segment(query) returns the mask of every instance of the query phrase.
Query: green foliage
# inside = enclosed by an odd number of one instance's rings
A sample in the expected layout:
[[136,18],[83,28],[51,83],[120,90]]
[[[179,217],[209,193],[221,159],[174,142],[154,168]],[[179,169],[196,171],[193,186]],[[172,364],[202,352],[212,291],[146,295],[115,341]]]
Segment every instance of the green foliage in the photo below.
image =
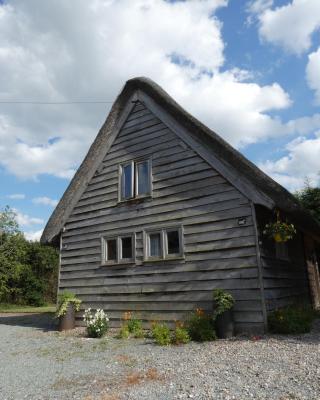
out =
[[312,325],[313,320],[316,315],[314,310],[310,306],[306,305],[298,306],[293,305],[283,308],[277,309],[271,312],[268,316],[268,322],[270,331],[274,333],[285,334],[297,334],[310,332]]
[[181,326],[176,326],[172,336],[172,343],[177,345],[189,343],[191,339],[187,329],[186,329]]
[[167,346],[171,344],[171,335],[169,327],[166,324],[162,323],[154,323],[152,326],[152,331],[151,331],[153,339],[154,339],[157,344],[163,346]]
[[198,342],[211,341],[216,340],[216,335],[214,327],[214,321],[212,317],[204,312],[202,309],[198,309],[193,313],[192,313],[187,321],[186,325],[188,333],[191,339]]
[[94,338],[101,338],[108,330],[109,326],[108,321],[109,323],[109,320],[107,316],[102,309],[97,309],[94,315],[91,313],[91,309],[90,308],[86,310],[84,315],[83,318],[86,324],[88,336]]
[[56,313],[56,317],[60,317],[66,314],[68,306],[72,304],[75,310],[75,311],[79,311],[80,309],[81,300],[77,298],[75,294],[72,292],[68,291],[64,291],[58,295],[58,304]]
[[16,220],[16,213],[7,205],[0,213],[0,235],[3,234],[10,235],[15,234],[20,232],[18,224]]
[[123,324],[120,329],[119,333],[117,337],[120,339],[129,339],[130,335],[129,328],[128,330],[128,326],[127,324]]
[[42,245],[38,242],[31,242],[27,241],[21,232],[15,219],[15,214],[7,205],[0,213],[0,301],[5,303],[24,304],[36,306],[55,301],[58,271],[58,251],[51,247]]
[[263,234],[269,237],[274,239],[279,242],[285,242],[293,238],[293,237],[296,233],[296,230],[293,224],[288,224],[290,223],[280,221],[278,220],[277,222],[271,223],[266,224],[263,231]]
[[214,308],[214,313],[213,315],[214,319],[219,315],[220,315],[226,311],[230,310],[234,305],[234,300],[233,296],[229,293],[222,289],[215,289],[213,292],[213,297],[215,309]]
[[129,333],[133,335],[133,337],[138,338],[143,338],[144,336],[144,334],[142,326],[142,321],[138,319],[132,318],[129,321],[128,319],[127,325]]
[[311,213],[316,220],[320,223],[320,187],[311,187],[309,183],[307,182],[302,190],[295,193],[296,198],[297,198],[301,205]]

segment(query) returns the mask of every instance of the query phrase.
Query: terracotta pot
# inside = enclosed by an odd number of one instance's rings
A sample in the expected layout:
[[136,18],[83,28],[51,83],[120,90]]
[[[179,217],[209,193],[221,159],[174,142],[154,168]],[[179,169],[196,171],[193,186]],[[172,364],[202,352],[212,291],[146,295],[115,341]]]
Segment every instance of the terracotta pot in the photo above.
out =
[[216,328],[216,331],[218,338],[224,338],[222,339],[230,338],[234,336],[234,328],[233,315],[232,310],[228,310],[223,313],[217,316],[215,324]]
[[69,303],[65,314],[59,318],[59,331],[61,331],[73,329],[75,328],[75,310],[73,304],[71,304]]

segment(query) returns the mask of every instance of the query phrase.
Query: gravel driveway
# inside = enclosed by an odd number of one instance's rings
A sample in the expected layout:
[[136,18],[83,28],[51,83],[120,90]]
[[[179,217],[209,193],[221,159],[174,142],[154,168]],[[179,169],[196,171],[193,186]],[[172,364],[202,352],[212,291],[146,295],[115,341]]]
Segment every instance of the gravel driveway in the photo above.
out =
[[193,343],[179,347],[158,347],[149,340],[120,340],[110,337],[99,340],[84,338],[82,329],[70,334],[60,334],[54,330],[49,315],[7,315],[0,315],[0,400],[41,399],[79,399],[83,400],[162,399],[233,399],[320,400],[320,325],[318,321],[312,334],[297,336],[266,336],[259,340],[253,338],[239,337],[233,340],[220,340],[211,343],[199,344]]

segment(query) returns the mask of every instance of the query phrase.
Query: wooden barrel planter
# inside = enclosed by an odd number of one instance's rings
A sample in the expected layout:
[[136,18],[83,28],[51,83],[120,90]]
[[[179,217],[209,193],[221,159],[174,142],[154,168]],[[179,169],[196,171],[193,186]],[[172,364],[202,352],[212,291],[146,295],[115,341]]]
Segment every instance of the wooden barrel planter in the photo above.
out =
[[75,311],[74,307],[72,303],[69,303],[65,314],[59,317],[59,331],[61,331],[70,330],[75,328]]

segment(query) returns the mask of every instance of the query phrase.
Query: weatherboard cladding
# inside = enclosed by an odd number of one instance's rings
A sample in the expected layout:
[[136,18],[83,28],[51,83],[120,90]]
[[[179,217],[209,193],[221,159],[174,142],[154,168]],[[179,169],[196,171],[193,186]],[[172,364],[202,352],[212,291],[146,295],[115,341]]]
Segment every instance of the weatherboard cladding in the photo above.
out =
[[[86,307],[103,307],[117,326],[124,311],[136,311],[143,320],[164,320],[173,322],[178,319],[185,319],[188,313],[198,307],[212,311],[212,290],[217,287],[229,290],[237,299],[234,313],[237,330],[263,330],[263,319],[261,297],[258,275],[255,234],[253,225],[250,201],[224,178],[141,103],[136,102],[111,147],[100,163],[65,223],[65,230],[62,234],[60,289],[72,289],[83,301],[81,314]],[[118,164],[144,156],[152,157],[153,199],[141,202],[118,203]],[[185,260],[143,262],[143,228],[182,225],[184,230]],[[136,232],[136,264],[101,266],[101,236]],[[239,227],[238,218],[246,218],[246,224]]]
[[175,121],[181,129],[185,130],[190,139],[199,144],[198,150],[209,153],[222,168],[224,172],[220,171],[224,177],[228,176],[230,182],[244,193],[256,204],[261,204],[271,209],[275,207],[283,211],[304,231],[319,239],[320,235],[320,226],[307,211],[303,210],[292,195],[280,185],[265,174],[219,136],[193,117],[180,106],[161,88],[154,82],[147,78],[135,78],[126,82],[124,87],[114,103],[106,121],[97,136],[88,153],[71,182],[49,220],[46,226],[41,239],[41,243],[58,243],[58,237],[66,221],[101,161],[103,154],[102,149],[106,152],[124,118],[134,96],[138,93],[143,97],[147,97]]

